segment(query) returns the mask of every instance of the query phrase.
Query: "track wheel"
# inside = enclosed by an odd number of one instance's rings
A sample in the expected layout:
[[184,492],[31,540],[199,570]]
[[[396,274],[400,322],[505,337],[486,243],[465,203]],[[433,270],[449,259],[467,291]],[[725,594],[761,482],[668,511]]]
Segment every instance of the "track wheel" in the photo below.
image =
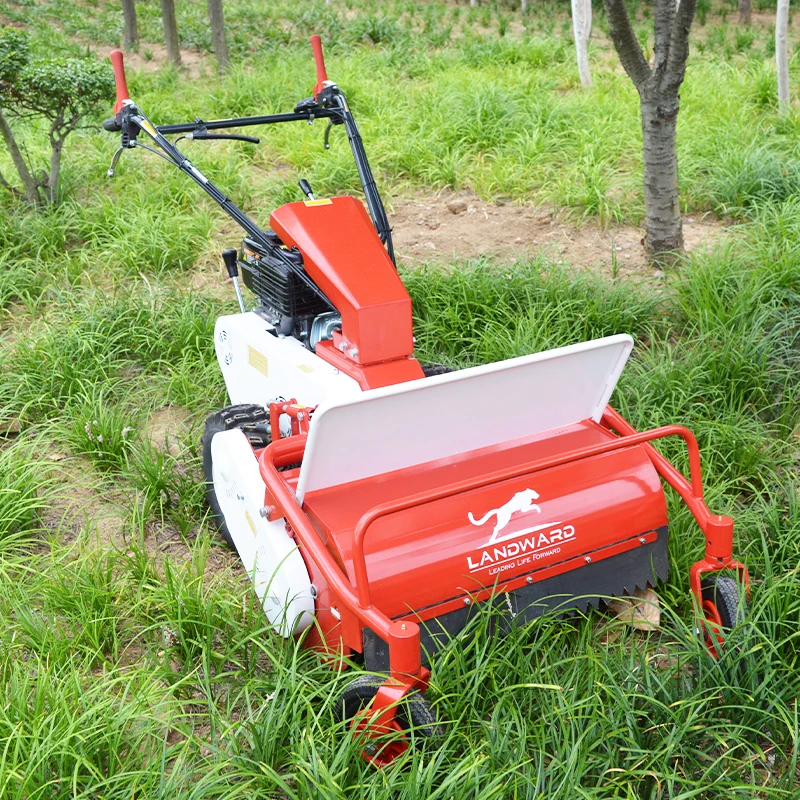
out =
[[713,573],[701,581],[702,608],[705,619],[704,634],[706,646],[714,657],[718,658],[726,635],[737,625],[744,621],[747,615],[747,602],[738,580],[718,573]]
[[[419,741],[435,742],[443,737],[444,731],[424,694],[415,690],[404,697],[397,707],[394,720],[399,731],[408,731],[412,729]],[[334,716],[338,722],[352,720],[354,725],[366,726],[369,717],[363,717],[360,724],[358,720],[360,712],[367,710],[384,681],[378,677],[370,675],[363,675],[350,682],[335,703]],[[374,740],[368,742],[363,753],[366,758],[380,766],[387,764],[407,749],[408,743],[404,737],[381,746]]]
[[205,479],[207,501],[212,513],[212,518],[223,539],[231,549],[236,550],[233,540],[225,522],[214,488],[211,442],[215,434],[237,428],[243,431],[254,449],[262,448],[270,443],[269,413],[264,407],[253,404],[241,404],[227,407],[209,416],[206,420],[201,442],[203,469]]

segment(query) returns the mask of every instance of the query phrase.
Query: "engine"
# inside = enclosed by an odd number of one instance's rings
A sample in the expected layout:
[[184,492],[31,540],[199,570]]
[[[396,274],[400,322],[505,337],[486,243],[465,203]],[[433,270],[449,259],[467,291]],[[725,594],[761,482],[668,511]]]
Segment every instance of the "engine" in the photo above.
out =
[[[338,314],[330,311],[326,302],[319,297],[283,262],[250,238],[244,238],[238,260],[244,284],[255,294],[259,301],[258,313],[274,325],[280,334],[297,338],[312,350],[321,339],[330,338],[330,331],[342,325]],[[282,248],[283,256],[290,259],[302,268],[302,256],[298,251]],[[275,243],[279,244],[278,237],[274,233]],[[322,317],[314,326],[315,319]]]

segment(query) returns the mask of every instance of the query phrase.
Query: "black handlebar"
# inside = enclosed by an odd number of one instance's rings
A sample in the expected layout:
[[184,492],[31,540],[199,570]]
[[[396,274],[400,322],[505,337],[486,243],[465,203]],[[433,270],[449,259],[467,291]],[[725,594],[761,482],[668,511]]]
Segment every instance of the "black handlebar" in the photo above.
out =
[[255,144],[260,144],[260,139],[256,137],[237,134],[213,134],[202,131],[197,131],[192,133],[188,133],[185,138],[195,140],[233,140],[242,141]]
[[102,125],[105,130],[112,132],[117,132],[121,131],[121,126],[115,117],[113,117],[103,121]]

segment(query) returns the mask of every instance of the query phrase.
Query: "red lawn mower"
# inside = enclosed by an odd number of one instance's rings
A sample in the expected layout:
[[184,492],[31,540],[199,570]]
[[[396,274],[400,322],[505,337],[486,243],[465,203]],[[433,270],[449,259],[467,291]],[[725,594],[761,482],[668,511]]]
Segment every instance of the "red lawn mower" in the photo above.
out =
[[[247,232],[240,249],[222,253],[242,312],[217,319],[215,348],[232,405],[208,418],[202,444],[209,503],[224,539],[237,551],[274,630],[282,637],[303,636],[303,645],[337,657],[361,653],[366,673],[350,684],[337,703],[338,716],[355,720],[369,740],[413,726],[423,739],[441,731],[425,697],[431,661],[442,644],[460,632],[482,604],[493,603],[499,632],[553,608],[567,610],[642,589],[668,577],[668,519],[662,481],[674,489],[691,510],[705,538],[705,557],[691,568],[690,583],[711,652],[742,615],[741,587],[748,587],[748,570],[732,556],[733,519],[711,513],[703,500],[698,445],[692,433],[678,424],[638,433],[608,403],[634,342],[623,334],[458,371],[423,365],[414,356],[411,300],[396,270],[390,227],[352,114],[340,87],[327,79],[320,38],[313,36],[317,81],[312,97],[300,101],[292,113],[155,126],[128,96],[121,52],[111,53],[117,85],[115,116],[103,125],[122,136],[108,175],[125,149],[143,146],[173,164],[206,191]],[[299,182],[306,199],[276,207],[266,230],[250,219],[181,152],[170,136],[196,140],[230,139],[258,143],[256,138],[217,130],[325,119],[325,147],[332,127],[344,126],[367,203],[350,196],[316,198],[306,181]],[[667,436],[682,437],[688,449],[690,477],[683,476],[651,443]],[[366,748],[367,756],[382,764],[408,746],[402,734]],[[257,304],[247,310],[238,281],[239,269]]]

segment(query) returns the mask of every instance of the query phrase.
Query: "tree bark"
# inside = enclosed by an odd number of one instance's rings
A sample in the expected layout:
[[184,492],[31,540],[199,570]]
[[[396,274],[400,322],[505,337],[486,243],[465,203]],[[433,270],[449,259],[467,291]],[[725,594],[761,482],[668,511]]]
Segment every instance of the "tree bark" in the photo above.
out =
[[230,68],[230,61],[225,32],[222,0],[208,0],[208,7],[212,36],[213,49],[217,59],[219,73],[224,73]]
[[581,85],[585,87],[592,87],[592,82],[588,59],[588,41],[591,35],[592,15],[591,0],[572,0],[572,12],[573,28],[576,50],[578,71]]
[[624,69],[635,85],[640,97],[643,143],[645,218],[645,248],[654,264],[668,263],[679,258],[683,250],[682,223],[678,187],[678,169],[676,145],[676,128],[679,109],[679,90],[684,78],[689,48],[688,39],[697,0],[680,0],[676,6],[674,0],[655,0],[654,18],[654,58],[652,68],[647,62],[633,30],[624,0],[604,0],[609,23],[609,32]]
[[788,28],[789,0],[778,0],[777,4],[775,44],[776,54],[779,112],[786,115],[790,109],[790,99],[788,53]]
[[124,23],[123,48],[127,50],[134,49],[138,46],[139,40],[138,27],[135,6],[135,0],[122,0]]
[[676,97],[642,99],[641,106],[642,115],[645,211],[645,248],[647,252],[656,255],[670,253],[680,253],[683,249],[682,222],[678,189],[678,166],[676,148],[676,126],[680,102]]
[[178,34],[174,4],[174,0],[161,0],[161,6],[165,35],[165,41],[168,59],[171,63],[177,67],[181,66],[181,59]]
[[51,203],[55,203],[58,198],[58,191],[61,163],[63,144],[63,139],[51,138],[51,150],[50,171],[48,177],[48,194]]
[[42,205],[42,199],[39,193],[37,185],[32,176],[29,170],[11,129],[1,107],[0,110],[0,132],[9,150],[14,166],[23,185],[23,188],[26,199],[32,204],[38,206]]
[[745,26],[750,26],[752,21],[752,5],[751,0],[739,0],[739,24]]
[[525,14],[527,11],[527,0],[521,0],[521,13]]

